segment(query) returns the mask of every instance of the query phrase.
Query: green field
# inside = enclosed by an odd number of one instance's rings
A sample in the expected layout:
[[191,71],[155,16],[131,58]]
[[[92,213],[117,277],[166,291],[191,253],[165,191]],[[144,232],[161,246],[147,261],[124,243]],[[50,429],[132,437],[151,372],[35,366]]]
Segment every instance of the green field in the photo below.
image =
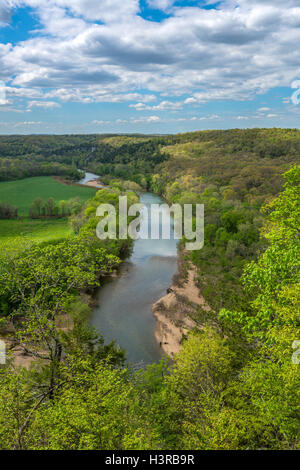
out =
[[44,200],[48,198],[53,197],[57,202],[61,200],[68,200],[78,196],[82,201],[86,201],[95,195],[95,189],[87,187],[82,187],[74,185],[68,185],[61,183],[50,177],[33,177],[27,179],[5,182],[0,182],[0,202],[6,202],[19,208],[18,214],[21,216],[27,216],[32,203],[36,198],[40,197]]
[[37,220],[32,220],[28,218],[17,220],[0,220],[0,243],[6,242],[13,238],[25,236],[36,241],[44,241],[52,239],[57,239],[64,238],[73,233],[72,232],[67,219]]
[[57,202],[61,200],[68,200],[75,197],[79,197],[84,202],[93,197],[95,193],[95,189],[86,187],[81,187],[73,185],[68,185],[61,183],[50,177],[34,177],[21,180],[0,183],[0,202],[6,202],[17,207],[20,218],[19,220],[0,220],[0,239],[2,244],[10,239],[21,236],[25,236],[38,241],[63,238],[71,234],[72,232],[67,219],[33,220],[27,217],[32,202],[38,197],[40,197],[45,200],[52,196]]

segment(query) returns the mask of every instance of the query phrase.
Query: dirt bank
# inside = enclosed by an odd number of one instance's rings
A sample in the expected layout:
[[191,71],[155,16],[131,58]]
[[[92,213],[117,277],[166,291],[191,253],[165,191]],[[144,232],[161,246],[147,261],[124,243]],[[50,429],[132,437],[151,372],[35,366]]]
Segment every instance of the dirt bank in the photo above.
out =
[[[29,369],[32,364],[37,361],[37,358],[32,355],[27,353],[18,342],[14,335],[14,329],[12,324],[8,324],[5,329],[0,331],[0,340],[4,341],[6,345],[6,353],[8,358],[12,359],[14,366],[19,367],[24,367]],[[57,318],[56,325],[59,330],[66,332],[70,331],[73,327],[73,322],[70,316],[66,314],[61,315]],[[38,354],[44,355],[47,353],[41,350]]]
[[29,369],[31,365],[34,361],[35,359],[31,356],[27,355],[20,346],[16,345],[14,341],[8,338],[0,338],[5,342],[6,346],[6,349],[7,357],[13,357],[13,362],[16,367],[24,367],[28,369]]
[[106,187],[97,180],[90,180],[92,181],[88,181],[84,186],[88,186],[98,189],[103,189]]
[[90,187],[96,189],[105,189],[103,188],[107,187],[98,180],[99,179],[91,180],[83,184],[81,183],[68,180],[61,178],[63,177],[53,176],[52,178],[61,183],[69,186],[88,187]]
[[157,325],[155,333],[156,338],[164,352],[172,357],[179,352],[183,336],[196,327],[200,328],[191,317],[195,313],[198,306],[207,311],[211,310],[200,293],[195,281],[195,268],[189,267],[186,280],[183,281],[181,286],[178,286],[173,283],[167,294],[158,301],[152,306],[153,312],[157,320]]
[[24,367],[29,369],[31,364],[35,359],[24,352],[23,348],[19,345],[16,339],[14,339],[14,328],[12,324],[8,323],[5,328],[0,329],[0,340],[5,342],[6,350],[6,358],[12,359],[15,366],[20,367]]

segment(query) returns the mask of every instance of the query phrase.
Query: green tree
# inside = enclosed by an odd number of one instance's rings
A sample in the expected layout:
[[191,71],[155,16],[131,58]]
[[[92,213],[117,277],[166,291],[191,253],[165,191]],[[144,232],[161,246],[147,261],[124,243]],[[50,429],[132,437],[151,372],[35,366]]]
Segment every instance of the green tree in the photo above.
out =
[[61,316],[69,313],[71,304],[76,296],[78,291],[99,285],[98,280],[100,274],[109,272],[119,261],[116,257],[107,253],[104,249],[89,245],[78,239],[70,239],[65,241],[44,246],[34,245],[29,245],[26,250],[15,251],[15,249],[7,250],[3,253],[0,265],[0,296],[8,297],[15,307],[9,316],[15,328],[15,335],[19,344],[26,353],[34,357],[49,361],[50,365],[49,389],[53,390],[63,353],[62,334],[57,322]]

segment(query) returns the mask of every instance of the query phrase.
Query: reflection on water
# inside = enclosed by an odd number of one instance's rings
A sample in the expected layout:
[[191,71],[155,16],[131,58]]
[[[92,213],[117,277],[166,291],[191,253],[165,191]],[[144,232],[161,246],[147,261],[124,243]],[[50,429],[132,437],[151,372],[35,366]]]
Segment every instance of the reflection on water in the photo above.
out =
[[[108,342],[113,339],[122,347],[126,349],[128,360],[132,362],[144,361],[148,363],[159,360],[161,356],[161,350],[154,337],[156,322],[152,312],[152,304],[165,294],[177,269],[177,240],[139,240],[135,241],[134,250],[130,259],[121,266],[119,277],[105,284],[98,292],[97,299],[99,306],[94,309],[91,319],[91,324],[97,328]],[[159,204],[163,202],[159,197],[149,193],[144,193],[139,201],[148,207],[153,203]],[[148,224],[145,219],[142,224]],[[141,226],[141,230],[146,228]]]
[[80,179],[79,184],[86,184],[87,182],[95,180],[99,178],[99,176],[95,174],[88,172],[87,173],[86,171],[85,176],[81,181]]

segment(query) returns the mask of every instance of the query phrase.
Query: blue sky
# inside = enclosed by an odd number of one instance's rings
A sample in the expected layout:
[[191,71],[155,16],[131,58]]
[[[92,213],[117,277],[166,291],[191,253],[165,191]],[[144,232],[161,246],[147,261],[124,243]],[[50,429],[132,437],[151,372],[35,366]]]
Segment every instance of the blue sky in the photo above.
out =
[[210,1],[182,0],[0,0],[0,134],[14,133],[171,133],[207,129],[266,127],[300,127],[300,65],[300,6],[298,0],[226,0],[218,2]]

